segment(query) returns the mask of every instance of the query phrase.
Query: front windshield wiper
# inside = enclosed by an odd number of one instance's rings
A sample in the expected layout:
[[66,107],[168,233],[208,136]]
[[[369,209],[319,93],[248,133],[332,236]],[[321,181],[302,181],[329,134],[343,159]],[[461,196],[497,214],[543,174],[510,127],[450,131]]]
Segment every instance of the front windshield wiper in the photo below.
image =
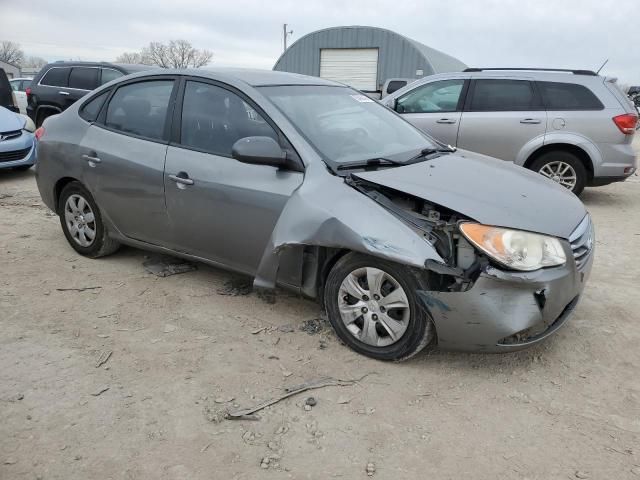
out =
[[375,167],[380,166],[400,165],[404,165],[407,163],[386,158],[380,157],[366,160],[342,164],[337,166],[337,170],[343,170],[361,168]]
[[451,153],[455,152],[458,148],[447,145],[445,148],[439,147],[430,147],[422,149],[419,153],[405,162],[405,164],[409,164],[418,160],[429,156],[438,153]]

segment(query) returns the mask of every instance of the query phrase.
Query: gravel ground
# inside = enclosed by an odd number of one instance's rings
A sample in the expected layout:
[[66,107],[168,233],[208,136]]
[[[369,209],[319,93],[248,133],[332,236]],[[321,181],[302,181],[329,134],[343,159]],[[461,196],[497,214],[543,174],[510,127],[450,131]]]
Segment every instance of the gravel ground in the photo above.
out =
[[[294,478],[298,479],[357,478],[408,479],[417,478],[640,479],[640,300],[636,292],[640,279],[637,257],[640,247],[640,176],[617,185],[587,190],[582,198],[593,215],[597,231],[597,253],[592,276],[573,319],[549,341],[528,351],[501,355],[480,355],[433,352],[401,364],[380,363],[355,354],[342,345],[319,318],[322,312],[315,303],[280,292],[274,305],[243,291],[241,278],[200,264],[196,271],[159,279],[143,270],[148,253],[126,247],[109,258],[91,260],[78,256],[66,243],[56,218],[41,204],[32,172],[0,172],[0,479],[213,479]],[[224,421],[221,414],[226,408],[249,407],[282,393],[282,388],[326,376],[344,379],[362,378],[356,385],[327,387],[287,399],[259,413],[260,420]],[[304,408],[305,398],[312,394],[318,404]]]

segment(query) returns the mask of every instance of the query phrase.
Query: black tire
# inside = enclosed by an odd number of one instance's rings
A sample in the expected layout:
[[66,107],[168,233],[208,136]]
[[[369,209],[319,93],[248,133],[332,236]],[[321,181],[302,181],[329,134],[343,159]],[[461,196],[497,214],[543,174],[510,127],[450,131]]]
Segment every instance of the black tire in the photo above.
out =
[[544,167],[555,162],[564,162],[572,167],[576,174],[576,182],[574,186],[571,190],[575,195],[580,195],[586,186],[588,179],[588,173],[583,162],[575,154],[565,151],[558,150],[545,153],[535,160],[529,167],[532,170],[538,173]]
[[[431,320],[428,315],[419,305],[420,304],[415,291],[426,288],[409,267],[404,266],[385,260],[357,253],[349,253],[338,260],[331,270],[327,278],[324,289],[324,304],[329,320],[340,339],[357,352],[375,359],[387,361],[402,361],[410,358],[418,353],[435,340],[435,329]],[[383,271],[393,277],[403,289],[407,298],[410,312],[406,330],[402,336],[393,343],[385,346],[375,346],[367,344],[359,339],[350,331],[342,320],[339,307],[341,285],[344,279],[353,272],[365,267],[372,267]]]
[[44,108],[39,110],[36,116],[36,123],[35,121],[36,128],[39,128],[43,124],[45,119],[52,115],[53,115],[59,112],[51,110],[47,108]]
[[[120,243],[109,237],[102,220],[100,211],[90,192],[79,182],[73,181],[66,185],[61,192],[58,203],[58,213],[62,229],[67,240],[74,250],[84,256],[91,258],[97,258],[112,254],[120,247]],[[93,222],[87,222],[87,224],[91,224],[95,234],[91,244],[86,246],[80,245],[71,233],[66,220],[65,212],[65,208],[67,201],[73,195],[81,197],[88,205],[94,217]]]

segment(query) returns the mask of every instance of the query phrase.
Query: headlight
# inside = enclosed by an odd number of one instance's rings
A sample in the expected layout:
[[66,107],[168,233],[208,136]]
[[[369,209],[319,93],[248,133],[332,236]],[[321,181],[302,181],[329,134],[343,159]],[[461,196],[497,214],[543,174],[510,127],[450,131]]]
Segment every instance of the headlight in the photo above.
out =
[[561,243],[557,238],[518,230],[513,230],[495,227],[474,223],[461,223],[460,228],[465,237],[479,249],[498,262],[512,269],[524,271],[531,271],[546,267],[563,265],[567,260]]
[[34,123],[28,116],[24,115],[20,115],[20,117],[22,117],[24,121],[23,130],[27,131],[31,133],[35,132],[36,128],[36,127]]

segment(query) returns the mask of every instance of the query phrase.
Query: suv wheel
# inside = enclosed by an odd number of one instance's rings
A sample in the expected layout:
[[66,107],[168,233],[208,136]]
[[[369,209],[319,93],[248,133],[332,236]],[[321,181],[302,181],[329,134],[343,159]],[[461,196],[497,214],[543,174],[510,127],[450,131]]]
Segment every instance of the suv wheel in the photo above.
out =
[[96,258],[108,255],[115,252],[121,244],[108,236],[101,218],[100,211],[91,194],[80,182],[71,182],[64,187],[59,198],[58,209],[62,229],[70,245],[80,254],[92,258]]
[[537,172],[567,188],[577,195],[580,195],[586,185],[588,176],[586,168],[580,159],[575,155],[569,152],[559,151],[554,151],[543,154],[531,164],[530,169]]
[[36,119],[36,127],[39,128],[43,123],[45,119],[54,114],[57,113],[52,110],[48,109],[44,108],[46,109],[40,109],[37,114]]
[[405,360],[418,353],[435,339],[435,330],[431,321],[426,312],[419,306],[416,291],[424,288],[409,268],[384,260],[360,254],[350,253],[341,258],[329,273],[324,290],[324,303],[330,321],[340,339],[357,352],[378,360]]

